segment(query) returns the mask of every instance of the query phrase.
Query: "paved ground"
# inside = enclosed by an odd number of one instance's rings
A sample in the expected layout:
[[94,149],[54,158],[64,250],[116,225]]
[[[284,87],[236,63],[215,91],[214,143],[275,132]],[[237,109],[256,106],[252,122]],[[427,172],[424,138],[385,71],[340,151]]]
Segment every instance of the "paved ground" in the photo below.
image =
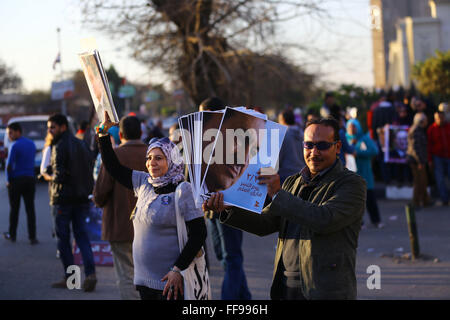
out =
[[[382,229],[369,228],[361,231],[357,260],[358,299],[450,299],[450,207],[437,207],[420,210],[416,214],[421,252],[432,258],[428,260],[411,261],[382,256],[391,255],[399,255],[410,252],[409,240],[404,209],[405,201],[380,200],[379,204],[386,227]],[[20,214],[17,242],[13,244],[0,238],[0,299],[61,299],[66,300],[89,299],[119,299],[118,291],[115,285],[115,275],[112,267],[97,267],[97,276],[99,280],[96,291],[92,293],[85,293],[80,290],[60,290],[50,288],[50,283],[62,277],[62,267],[60,261],[55,258],[56,245],[55,240],[51,238],[51,223],[48,203],[47,184],[39,183],[37,189],[36,200],[37,222],[37,232],[40,244],[32,247],[28,242],[26,228],[26,219],[23,203]],[[267,300],[269,295],[276,241],[276,234],[262,238],[245,233],[244,242],[245,268],[250,289],[254,299]],[[8,227],[9,206],[3,171],[0,175],[0,232],[6,231]],[[211,275],[213,298],[219,299],[221,282],[223,272],[210,251]],[[366,271],[370,265],[378,265],[381,271],[381,289],[368,290],[366,281],[370,275]],[[434,258],[438,258],[440,262],[434,262]]]

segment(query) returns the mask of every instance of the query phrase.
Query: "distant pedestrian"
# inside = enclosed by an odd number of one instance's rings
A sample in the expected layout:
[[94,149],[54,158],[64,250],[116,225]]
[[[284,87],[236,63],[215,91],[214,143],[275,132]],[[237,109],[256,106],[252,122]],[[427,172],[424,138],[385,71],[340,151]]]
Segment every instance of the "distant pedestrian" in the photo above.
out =
[[288,126],[279,154],[279,168],[278,172],[280,176],[281,183],[283,183],[286,178],[300,171],[305,165],[303,154],[303,131],[296,125],[294,112],[290,109],[287,109],[279,114],[278,122],[283,125]]
[[75,136],[79,139],[82,140],[84,140],[84,136],[87,129],[89,129],[89,122],[87,121],[82,121],[79,126],[78,131],[77,131]]
[[321,108],[320,111],[320,115],[322,118],[326,118],[331,117],[338,121],[340,121],[341,116],[343,116],[343,114],[341,108],[335,101],[335,96],[334,92],[330,91],[325,94],[324,101],[324,103]]
[[[40,175],[45,181],[50,182],[51,180],[52,171],[51,162],[51,158],[52,138],[51,134],[47,133],[45,140],[44,147],[42,151],[42,156],[40,168]],[[56,234],[55,221],[56,213],[53,205],[50,205],[50,210],[52,225],[52,237],[56,239]],[[56,256],[59,260],[60,257],[58,248],[56,252]],[[49,196],[50,194],[50,183],[49,184]]]
[[71,241],[71,226],[77,245],[81,251],[86,277],[83,284],[84,291],[89,292],[94,290],[97,282],[94,259],[87,231],[86,220],[90,206],[88,197],[92,193],[93,183],[93,158],[84,141],[78,139],[69,131],[67,118],[61,114],[56,114],[49,117],[47,124],[49,133],[52,137],[51,163],[52,171],[50,182],[50,205],[54,206],[56,235],[58,240],[58,248],[63,266],[64,279],[51,285],[55,288],[66,288],[67,268],[74,264]]
[[428,180],[426,167],[427,163],[427,138],[426,129],[428,122],[427,117],[422,111],[414,115],[413,124],[409,130],[408,135],[408,146],[407,153],[408,163],[410,164],[413,176],[413,203],[416,208],[420,208],[420,206],[431,206],[431,201],[427,190],[428,184]]
[[306,125],[306,123],[317,120],[319,120],[320,117],[318,112],[314,109],[310,108],[309,110],[308,108],[305,118],[305,122],[303,127],[307,126]]
[[378,148],[375,142],[370,137],[369,133],[365,134],[358,120],[354,119],[349,119],[346,125],[347,132],[346,137],[350,145],[352,145],[355,151],[355,155],[357,170],[356,172],[366,180],[367,189],[366,206],[372,225],[379,229],[385,226],[381,221],[379,210],[374,190],[374,178],[371,161],[378,153]]
[[354,147],[347,141],[346,134],[346,122],[345,117],[342,116],[339,120],[340,129],[339,130],[339,134],[340,140],[342,143],[341,151],[338,156],[342,163],[344,167],[347,167],[347,162],[346,155],[352,156],[356,156]]
[[407,106],[406,106],[402,103],[397,103],[397,105],[395,108],[396,112],[392,123],[394,125],[401,125],[410,126],[412,123],[412,115],[408,114]]
[[[127,189],[110,175],[102,164],[93,192],[95,205],[103,209],[102,222],[102,240],[109,241],[114,261],[114,268],[117,276],[120,295],[123,300],[132,300],[139,299],[139,295],[133,284],[134,272],[132,249],[134,234],[132,221],[130,217],[137,200],[132,190]],[[120,129],[119,133],[121,144],[114,151],[121,164],[134,170],[145,171],[145,159],[147,147],[140,139],[141,135],[141,127],[138,118],[130,116],[120,119]]]
[[428,160],[434,171],[435,179],[441,202],[436,204],[449,205],[449,191],[447,188],[445,180],[446,178],[450,179],[450,122],[446,121],[444,112],[439,111],[435,113],[435,122],[429,126],[427,131],[428,151]]
[[36,233],[36,220],[34,199],[35,197],[35,178],[34,163],[36,151],[36,147],[33,141],[27,138],[22,136],[22,129],[19,123],[12,123],[7,126],[7,133],[9,140],[13,142],[10,148],[6,164],[6,182],[8,191],[10,207],[9,227],[9,231],[4,233],[4,238],[15,243],[16,239],[20,205],[20,201],[23,196],[27,217],[28,236],[31,244],[37,244]]
[[372,125],[373,139],[375,140],[380,151],[377,157],[377,160],[380,165],[381,174],[383,179],[386,184],[390,184],[392,177],[392,164],[384,162],[384,153],[389,152],[384,146],[385,145],[384,136],[384,129],[385,125],[393,123],[396,115],[394,104],[395,97],[394,93],[391,89],[387,94],[388,95],[383,96],[378,105],[373,112]]

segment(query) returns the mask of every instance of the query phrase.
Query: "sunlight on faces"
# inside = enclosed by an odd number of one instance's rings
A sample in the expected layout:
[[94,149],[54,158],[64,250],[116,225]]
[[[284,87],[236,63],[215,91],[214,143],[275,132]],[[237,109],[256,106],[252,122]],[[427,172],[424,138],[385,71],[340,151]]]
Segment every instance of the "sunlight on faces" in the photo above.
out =
[[434,119],[436,124],[439,126],[441,126],[445,121],[445,114],[443,113],[436,112],[434,115]]
[[[337,153],[339,155],[342,144],[340,140],[336,144],[332,145],[329,149],[325,150],[318,150],[316,146],[312,149],[304,149],[304,158],[307,165],[313,177],[317,174],[333,165],[337,158]],[[310,142],[317,143],[321,141],[324,141],[332,143],[335,141],[334,136],[334,132],[333,128],[328,126],[314,124],[307,127],[304,133],[304,142]]]
[[20,136],[21,135],[19,130],[14,130],[10,128],[7,128],[7,135],[10,141],[14,141],[17,140]]
[[64,125],[59,125],[54,122],[48,121],[47,124],[47,132],[51,135],[52,139],[55,139],[59,137],[67,128],[67,126],[63,124]]
[[160,148],[154,148],[150,150],[150,151],[147,155],[146,166],[148,171],[152,177],[153,178],[157,178],[163,176],[167,173],[168,169],[168,163],[166,157]]

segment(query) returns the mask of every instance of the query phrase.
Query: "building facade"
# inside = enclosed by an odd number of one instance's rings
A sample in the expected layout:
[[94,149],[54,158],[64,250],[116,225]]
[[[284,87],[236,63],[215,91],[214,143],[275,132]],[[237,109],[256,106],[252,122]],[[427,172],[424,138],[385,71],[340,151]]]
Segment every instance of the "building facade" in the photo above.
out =
[[[390,73],[390,43],[397,40],[398,34],[397,26],[399,21],[405,17],[418,18],[431,18],[431,9],[428,0],[370,0],[372,23],[373,64],[374,66],[374,79],[375,87],[382,89],[388,87],[388,80]],[[436,0],[435,2],[440,2]]]

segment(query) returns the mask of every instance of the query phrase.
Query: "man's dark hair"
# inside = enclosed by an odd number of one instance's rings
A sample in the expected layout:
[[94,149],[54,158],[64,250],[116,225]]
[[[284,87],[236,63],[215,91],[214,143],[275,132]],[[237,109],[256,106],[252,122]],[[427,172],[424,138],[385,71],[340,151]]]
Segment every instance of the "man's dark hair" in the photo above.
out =
[[329,91],[325,93],[325,99],[329,98],[330,97],[334,97],[334,92],[333,91]]
[[88,128],[89,124],[89,122],[87,121],[82,121],[79,126],[79,129],[84,131],[85,130]]
[[202,101],[200,105],[199,104],[199,109],[201,109],[211,111],[217,111],[225,108],[225,106],[222,100],[217,97],[211,97]]
[[11,130],[18,131],[21,133],[22,133],[22,128],[19,122],[14,122],[6,126]]
[[325,126],[332,127],[334,131],[334,139],[335,141],[339,141],[340,140],[340,136],[339,133],[340,127],[338,121],[333,118],[321,118],[321,119],[310,121],[306,123],[305,129],[305,131],[307,127],[311,125],[321,125]]
[[49,117],[48,122],[53,122],[59,126],[66,125],[67,128],[68,126],[68,122],[67,117],[62,114],[56,113],[58,114],[54,114]]
[[308,115],[312,115],[317,117],[321,117],[319,116],[319,112],[316,109],[312,108],[309,108],[306,113],[305,119],[306,118],[307,118]]
[[292,110],[293,109],[286,109],[281,113],[282,117],[287,125],[295,125],[295,116]]
[[121,132],[124,139],[129,140],[133,140],[140,139],[142,131],[141,132],[141,127],[140,122],[138,118],[134,116],[126,116],[121,119],[119,124],[120,132]]

